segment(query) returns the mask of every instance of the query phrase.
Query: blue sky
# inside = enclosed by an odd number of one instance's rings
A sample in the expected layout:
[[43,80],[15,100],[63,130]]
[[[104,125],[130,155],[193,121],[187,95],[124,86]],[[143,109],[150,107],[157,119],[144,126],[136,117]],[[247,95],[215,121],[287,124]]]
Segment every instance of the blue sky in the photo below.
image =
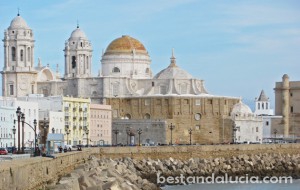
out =
[[[156,73],[168,66],[172,48],[174,47],[178,65],[197,78],[205,80],[206,89],[212,94],[242,97],[249,102],[259,95],[262,88],[272,100],[274,100],[274,93],[273,89],[276,81],[280,81],[283,74],[287,73],[291,80],[300,80],[300,1],[296,0],[174,0],[126,0],[121,1],[81,0],[42,0],[17,0],[13,1],[3,0],[0,3],[0,30],[4,31],[16,15],[19,6],[21,16],[26,20],[28,25],[33,29],[35,37],[35,64],[39,57],[44,65],[48,63],[55,70],[55,64],[60,64],[60,72],[64,73],[64,43],[76,27],[77,19],[80,27],[86,34],[92,43],[93,47],[93,68],[95,76],[100,68],[101,54],[112,40],[126,34],[140,40],[145,46],[151,56],[152,62],[151,69]],[[0,67],[3,68],[3,45],[0,45]],[[3,32],[0,37],[3,39]]]

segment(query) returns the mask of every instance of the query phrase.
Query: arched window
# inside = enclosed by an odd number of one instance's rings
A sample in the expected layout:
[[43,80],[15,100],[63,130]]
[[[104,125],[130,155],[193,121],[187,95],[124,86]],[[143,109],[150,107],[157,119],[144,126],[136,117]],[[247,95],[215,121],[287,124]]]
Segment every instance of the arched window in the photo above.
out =
[[121,70],[117,67],[114,67],[112,72],[115,73],[119,73],[120,71]]
[[262,103],[262,109],[264,109],[264,103]]
[[31,53],[29,46],[27,49],[27,61],[30,61],[30,57]]
[[76,56],[72,56],[72,69],[76,68]]
[[151,114],[147,113],[144,115],[144,119],[150,119],[150,115]]
[[14,47],[13,46],[11,50],[13,51],[11,53],[12,57],[12,61],[15,61],[16,59],[16,48]]
[[258,103],[258,110],[260,110],[260,103]]
[[126,119],[131,119],[131,115],[127,113],[124,117]]
[[20,50],[20,61],[23,61],[24,54],[24,50]]

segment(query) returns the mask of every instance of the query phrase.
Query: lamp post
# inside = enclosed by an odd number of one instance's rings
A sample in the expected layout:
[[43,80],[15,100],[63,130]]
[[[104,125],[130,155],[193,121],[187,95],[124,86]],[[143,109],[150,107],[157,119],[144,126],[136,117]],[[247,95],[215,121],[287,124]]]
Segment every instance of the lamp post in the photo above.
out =
[[190,136],[190,145],[192,145],[191,137],[192,135],[192,131],[191,127],[188,131]]
[[140,145],[140,136],[142,133],[142,129],[139,128],[137,131],[139,136],[139,147]]
[[22,151],[21,151],[23,155],[24,153],[24,148],[25,150],[24,143],[24,129],[25,115],[23,112],[21,115],[22,129]]
[[67,144],[69,144],[69,138],[68,137],[71,131],[72,130],[68,130],[68,128],[66,132],[67,136]]
[[274,130],[275,140],[275,145],[277,143],[276,139],[276,135],[278,131],[277,130],[277,129]]
[[171,125],[169,125],[169,128],[171,132],[171,146],[172,144],[172,131],[173,131],[175,127],[176,126],[171,123]]
[[16,145],[15,144],[15,137],[16,129],[14,124],[12,131],[14,136],[14,149]]
[[117,128],[116,130],[112,130],[113,132],[116,136],[116,147],[118,143],[117,142],[117,135],[119,134],[119,130]]
[[20,112],[21,108],[19,107],[18,107],[16,112],[18,124],[18,147],[17,154],[20,154],[21,153],[20,146],[20,124],[21,110]]
[[47,137],[46,139],[47,132],[48,131],[46,131],[49,126],[46,125],[46,118],[44,118],[44,148],[46,148],[46,141]]
[[89,130],[87,129],[86,128],[85,132],[87,136],[87,148],[89,145],[89,137],[88,139]]
[[[33,122],[34,126],[33,128],[29,123],[25,122],[25,115],[26,114],[22,113],[21,114],[22,129],[24,132],[24,129],[25,125],[23,124],[27,124],[34,132],[34,145],[35,143],[34,151],[34,155],[36,155],[36,149],[37,135],[36,131],[37,121],[35,118]],[[22,153],[24,153],[24,133],[23,131],[22,138]]]

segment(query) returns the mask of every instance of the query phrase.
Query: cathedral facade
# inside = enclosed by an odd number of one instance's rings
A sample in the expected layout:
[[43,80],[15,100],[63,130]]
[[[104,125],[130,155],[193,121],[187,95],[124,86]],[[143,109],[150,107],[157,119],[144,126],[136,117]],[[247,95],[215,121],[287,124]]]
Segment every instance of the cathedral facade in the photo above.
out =
[[72,32],[70,37],[65,43],[64,54],[65,58],[64,69],[64,76],[60,77],[58,72],[51,71],[49,67],[41,65],[40,61],[34,66],[34,37],[33,32],[22,17],[19,15],[13,19],[4,36],[4,65],[2,73],[3,88],[2,92],[3,96],[14,97],[25,96],[29,94],[44,94],[44,96],[58,95],[78,97],[89,97],[93,103],[107,104],[112,106],[112,118],[118,120],[126,119],[150,121],[164,121],[165,125],[166,143],[171,139],[169,125],[174,125],[172,140],[177,143],[189,143],[189,129],[192,129],[192,138],[194,143],[212,143],[231,142],[233,138],[233,125],[230,114],[234,105],[239,102],[239,98],[212,95],[205,89],[203,80],[194,77],[178,66],[173,51],[167,67],[154,76],[151,70],[151,59],[145,47],[139,40],[127,35],[122,36],[112,41],[102,55],[101,64],[101,72],[96,76],[91,76],[92,66],[92,44],[79,26]]

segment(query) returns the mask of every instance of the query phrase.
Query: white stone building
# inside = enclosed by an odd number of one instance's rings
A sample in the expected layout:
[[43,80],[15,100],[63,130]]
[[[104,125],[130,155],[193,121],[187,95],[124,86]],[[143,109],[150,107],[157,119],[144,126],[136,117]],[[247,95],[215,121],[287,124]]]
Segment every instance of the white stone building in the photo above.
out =
[[15,115],[16,110],[15,107],[15,100],[14,98],[10,98],[0,97],[0,113],[1,117],[0,124],[0,147],[10,147],[14,145],[14,139],[13,130]]
[[[25,114],[24,131],[24,147],[34,147],[35,136],[34,133],[34,119],[37,119],[37,127],[38,125],[38,103],[32,103],[21,101],[19,101],[14,98],[4,97],[0,97],[1,107],[1,125],[0,123],[1,128],[0,131],[2,135],[0,145],[2,141],[4,146],[12,146],[14,143],[14,138],[12,130],[14,125],[16,129],[15,138],[15,143],[18,147],[18,138],[19,134],[18,129],[18,125],[16,111],[19,106],[21,108],[21,112]],[[22,123],[20,120],[20,146],[22,146]],[[36,132],[39,133],[38,126]]]
[[261,116],[256,116],[256,115],[252,113],[251,109],[245,104],[242,102],[240,102],[235,105],[234,105],[233,109],[231,113],[231,117],[233,121],[234,125],[233,138],[235,143],[262,143],[263,125],[263,121]]

